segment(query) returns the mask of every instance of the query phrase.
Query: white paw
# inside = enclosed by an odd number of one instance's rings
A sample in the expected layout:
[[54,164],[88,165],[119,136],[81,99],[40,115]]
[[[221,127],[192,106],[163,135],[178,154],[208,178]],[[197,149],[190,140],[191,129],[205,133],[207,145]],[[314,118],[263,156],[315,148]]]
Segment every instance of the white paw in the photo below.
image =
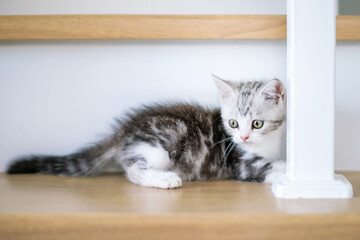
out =
[[271,183],[273,182],[274,176],[281,174],[287,173],[286,172],[286,162],[282,160],[280,161],[272,162],[271,164],[272,168],[269,172],[265,178],[264,182],[267,183]]
[[171,172],[165,172],[167,173],[162,173],[160,177],[157,180],[157,184],[154,184],[154,187],[162,188],[167,189],[172,189],[180,187],[182,185],[182,181],[180,177],[175,173]]

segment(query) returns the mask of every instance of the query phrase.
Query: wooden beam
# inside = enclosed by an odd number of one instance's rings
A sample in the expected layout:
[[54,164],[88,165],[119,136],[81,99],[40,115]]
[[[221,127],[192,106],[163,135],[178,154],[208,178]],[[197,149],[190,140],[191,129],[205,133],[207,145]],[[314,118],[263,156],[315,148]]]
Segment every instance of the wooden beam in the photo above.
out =
[[360,16],[354,16],[338,15],[336,21],[336,36],[337,40],[360,40]]
[[272,15],[40,15],[32,16],[0,16],[0,39],[5,40],[22,39],[20,40],[39,39],[286,39],[286,16]]
[[[45,39],[286,39],[286,15],[11,15],[9,16],[0,16],[0,40],[22,40]],[[337,40],[360,40],[360,16],[337,16]]]

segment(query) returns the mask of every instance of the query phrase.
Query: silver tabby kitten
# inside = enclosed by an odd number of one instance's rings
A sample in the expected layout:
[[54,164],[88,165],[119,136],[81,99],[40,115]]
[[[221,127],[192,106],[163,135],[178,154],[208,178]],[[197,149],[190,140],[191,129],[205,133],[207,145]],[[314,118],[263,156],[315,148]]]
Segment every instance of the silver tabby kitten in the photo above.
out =
[[285,91],[281,82],[275,79],[267,82],[247,82],[243,83],[227,81],[215,77],[215,82],[218,88],[221,102],[221,111],[217,109],[209,110],[198,106],[183,104],[147,106],[130,115],[124,120],[117,120],[117,124],[112,135],[97,144],[70,155],[62,156],[44,156],[38,155],[16,159],[8,168],[8,174],[33,173],[78,176],[89,176],[99,174],[107,162],[113,161],[119,163],[126,173],[127,178],[133,183],[145,186],[163,188],[177,188],[181,186],[183,181],[189,181],[224,178],[228,177],[236,180],[254,182],[271,182],[274,174],[284,172],[285,166],[285,161],[278,161],[282,138],[285,128]]

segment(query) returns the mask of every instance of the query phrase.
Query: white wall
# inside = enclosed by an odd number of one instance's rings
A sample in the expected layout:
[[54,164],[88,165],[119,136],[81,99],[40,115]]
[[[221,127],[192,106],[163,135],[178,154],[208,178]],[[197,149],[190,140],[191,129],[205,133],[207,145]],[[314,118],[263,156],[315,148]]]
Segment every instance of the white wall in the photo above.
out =
[[286,14],[286,0],[75,0],[12,0],[0,0],[0,15],[29,14]]
[[[58,154],[67,154],[99,138],[98,134],[108,132],[112,119],[130,108],[155,101],[176,100],[194,100],[206,105],[217,105],[217,94],[210,77],[211,72],[229,79],[272,77],[286,80],[286,41],[202,40],[133,40],[99,40],[59,41],[0,41],[0,171],[4,170],[10,159],[19,155],[31,153]],[[254,1],[240,0],[213,1],[209,0],[188,1],[143,0],[129,1],[102,0],[84,1],[57,0],[52,1],[40,0],[1,0],[0,5],[0,14],[70,14],[103,13],[184,14],[286,14],[285,0],[258,0]],[[360,133],[360,126],[355,125],[360,119],[360,97],[358,93],[360,73],[360,42],[339,42],[337,49],[337,89],[336,115],[337,119],[336,132],[336,165],[337,169],[360,170],[359,151],[356,140]],[[314,124],[321,126],[321,120],[314,119]]]
[[336,70],[335,105],[335,169],[352,170],[360,170],[360,149],[359,145],[360,141],[360,71],[360,41],[338,41],[337,44]]

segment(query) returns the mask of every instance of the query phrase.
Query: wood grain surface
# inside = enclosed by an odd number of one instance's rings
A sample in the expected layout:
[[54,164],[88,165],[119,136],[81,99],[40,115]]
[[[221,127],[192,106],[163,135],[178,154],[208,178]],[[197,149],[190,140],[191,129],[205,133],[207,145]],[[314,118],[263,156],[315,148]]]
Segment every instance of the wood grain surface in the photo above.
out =
[[120,174],[111,174],[90,178],[79,178],[38,175],[10,175],[0,174],[0,239],[169,239],[307,239],[327,240],[336,239],[360,239],[360,172],[343,172],[353,185],[355,197],[351,199],[278,199],[273,197],[269,184],[246,183],[228,180],[184,183],[181,189],[169,190],[141,187],[130,183]]
[[360,16],[350,16],[340,15],[342,16],[337,16],[336,28],[337,40],[360,40]]
[[305,215],[224,215],[203,214],[199,215],[147,215],[143,216],[133,215],[0,215],[0,239],[18,239],[37,240],[64,239],[68,240],[77,239],[99,239],[103,240],[110,239],[135,239],[176,240],[193,239],[200,240],[204,239],[211,240],[227,239],[232,240],[250,240],[254,239],[265,240],[354,240],[360,239],[360,216],[355,214]]
[[[1,195],[0,202],[0,213],[77,214],[119,213],[138,214],[179,214],[187,213],[256,214],[323,214],[346,213],[360,213],[360,198],[356,197],[351,199],[299,199],[295,200],[277,199],[273,197],[270,184],[247,183],[243,182],[228,180],[193,182],[185,182],[181,188],[170,190],[142,187],[128,182],[123,175],[113,174],[89,178],[64,177],[40,175],[10,175],[0,174],[0,191]],[[360,173],[354,172],[346,172],[345,176],[353,183],[355,196],[359,196]]]
[[[21,40],[44,39],[286,39],[286,15],[11,15],[9,16],[0,16],[0,40]],[[337,16],[337,39],[342,40],[360,40],[360,16]]]
[[286,39],[286,16],[276,15],[33,15],[31,16],[0,16],[0,39]]

